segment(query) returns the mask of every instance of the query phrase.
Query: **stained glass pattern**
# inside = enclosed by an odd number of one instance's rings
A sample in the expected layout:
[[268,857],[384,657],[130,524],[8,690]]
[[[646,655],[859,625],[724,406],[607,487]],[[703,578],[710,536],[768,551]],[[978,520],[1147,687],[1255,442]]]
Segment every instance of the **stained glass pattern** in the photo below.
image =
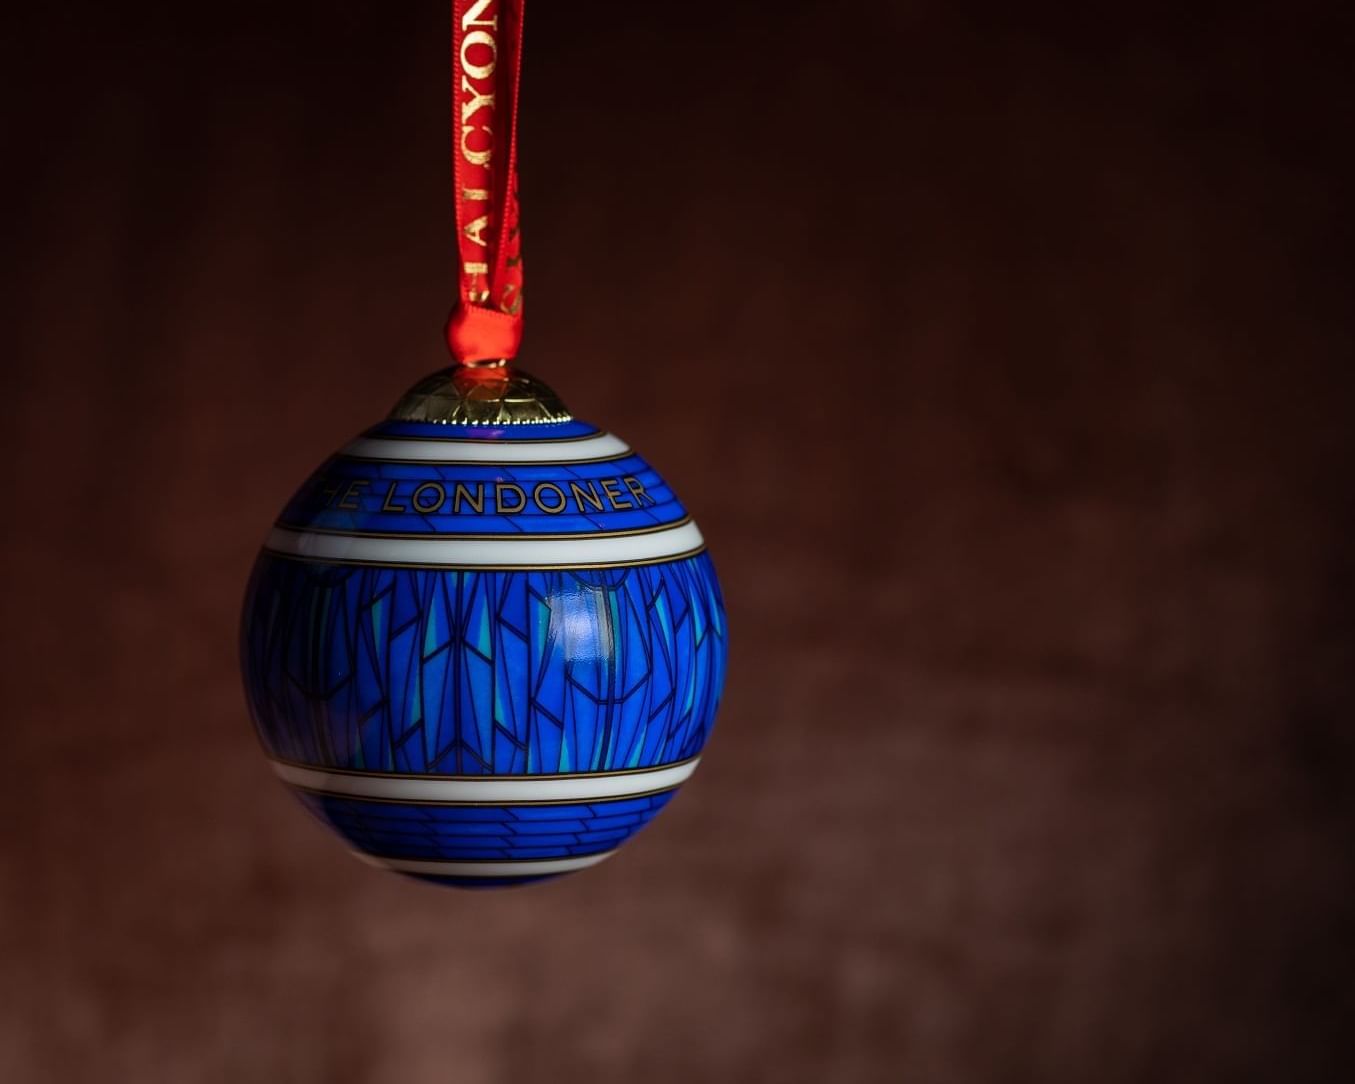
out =
[[272,756],[295,763],[359,771],[453,775],[524,775],[612,771],[667,764],[694,756],[703,747],[716,713],[726,660],[726,630],[718,585],[707,554],[659,564],[599,570],[486,571],[379,568],[304,562],[266,553],[260,556],[247,598],[242,643],[249,699],[261,735]]

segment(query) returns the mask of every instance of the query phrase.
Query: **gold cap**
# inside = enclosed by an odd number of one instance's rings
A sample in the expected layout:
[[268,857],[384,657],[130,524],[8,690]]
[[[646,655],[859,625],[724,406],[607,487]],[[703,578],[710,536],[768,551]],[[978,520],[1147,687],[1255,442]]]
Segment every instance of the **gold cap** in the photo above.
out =
[[500,361],[456,365],[439,371],[420,381],[401,397],[388,416],[392,420],[480,426],[539,424],[569,421],[572,416],[556,393],[536,377]]

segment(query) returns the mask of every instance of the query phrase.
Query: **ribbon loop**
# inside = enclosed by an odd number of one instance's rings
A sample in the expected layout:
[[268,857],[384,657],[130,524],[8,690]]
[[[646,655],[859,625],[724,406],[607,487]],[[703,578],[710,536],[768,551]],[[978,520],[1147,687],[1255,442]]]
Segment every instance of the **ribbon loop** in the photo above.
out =
[[516,355],[521,339],[521,318],[517,316],[463,302],[453,309],[445,327],[447,341],[454,357],[463,363],[485,360],[510,359]]
[[452,141],[454,202],[459,256],[458,299],[445,327],[448,349],[458,363],[514,357],[521,339],[522,309],[522,274],[516,168],[516,129],[524,0],[452,0]]

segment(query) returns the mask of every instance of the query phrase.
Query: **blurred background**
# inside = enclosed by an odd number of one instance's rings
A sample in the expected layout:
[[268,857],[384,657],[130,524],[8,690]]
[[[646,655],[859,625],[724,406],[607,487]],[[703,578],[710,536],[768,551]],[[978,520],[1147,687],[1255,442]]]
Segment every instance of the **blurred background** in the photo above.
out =
[[1345,184],[1355,17],[1342,3],[977,8],[939,2],[698,5],[530,4],[521,148],[529,368],[557,387],[576,413],[624,435],[665,473],[700,521],[723,575],[733,635],[731,683],[704,767],[666,814],[618,858],[590,872],[514,893],[453,893],[363,868],[281,789],[257,750],[236,670],[236,626],[243,583],[267,525],[312,467],[445,359],[439,332],[455,285],[448,161],[447,8],[437,4],[245,0],[226,6],[70,2],[5,15],[7,254],[3,421],[6,783],[0,790],[0,1080],[29,1081],[564,1082],[661,1081],[894,1082],[1344,1081],[1352,1079],[1355,624],[1350,190]]

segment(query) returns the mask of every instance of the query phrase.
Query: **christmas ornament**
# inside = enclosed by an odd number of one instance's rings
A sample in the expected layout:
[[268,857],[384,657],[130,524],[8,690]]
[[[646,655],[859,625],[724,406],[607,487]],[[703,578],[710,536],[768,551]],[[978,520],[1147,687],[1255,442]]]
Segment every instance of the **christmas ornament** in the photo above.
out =
[[459,299],[445,330],[455,365],[423,380],[402,397],[388,417],[325,462],[287,505],[265,543],[246,593],[242,631],[243,670],[252,716],[275,771],[309,807],[372,864],[439,882],[467,886],[518,884],[594,865],[647,823],[692,773],[713,723],[724,677],[727,634],[719,587],[700,532],[670,488],[624,441],[575,418],[545,384],[511,365],[521,337],[522,301],[514,136],[521,35],[522,0],[456,0],[453,15],[453,159],[460,262]]

